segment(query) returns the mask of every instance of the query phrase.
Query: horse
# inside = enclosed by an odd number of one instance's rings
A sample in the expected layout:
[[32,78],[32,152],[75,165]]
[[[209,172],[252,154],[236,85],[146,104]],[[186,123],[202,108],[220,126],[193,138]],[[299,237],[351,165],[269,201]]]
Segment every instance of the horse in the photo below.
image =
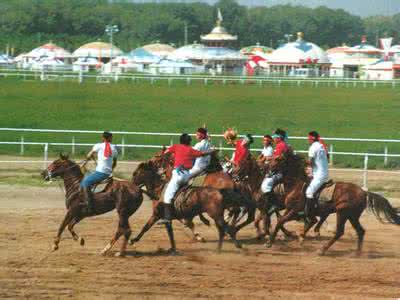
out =
[[[234,180],[230,175],[224,172],[216,154],[217,153],[210,154],[210,162],[205,172],[205,177],[202,186],[205,187],[210,187],[218,189],[231,190],[241,193],[242,197],[235,197],[235,201],[230,201],[230,204],[225,203],[225,207],[231,210],[230,214],[232,218],[230,225],[235,227],[236,233],[244,227],[253,222],[255,218],[256,204],[251,195],[251,191],[249,190],[247,185],[244,185],[239,182]],[[166,180],[170,180],[174,166],[173,167],[174,160],[171,153],[165,153],[165,148],[160,152],[155,154],[153,158],[150,160],[165,176]],[[240,220],[239,215],[241,206],[243,207],[247,213],[247,219],[237,226],[236,225]],[[197,239],[201,238],[203,240],[197,232],[196,235]],[[204,223],[204,218],[200,215],[200,216]]]
[[[236,239],[236,230],[225,223],[224,216],[224,211],[226,207],[227,199],[231,199],[242,196],[229,189],[218,189],[210,187],[188,187],[185,188],[185,190],[178,193],[174,202],[174,212],[173,219],[182,220],[189,228],[193,229],[194,225],[192,220],[196,216],[206,213],[214,220],[219,233],[219,238],[217,250],[221,252],[224,235],[227,231],[237,248],[242,248],[241,244]],[[156,198],[152,198],[153,202],[153,213],[138,235],[133,239],[130,240],[130,244],[137,243],[142,237],[157,221],[163,217],[163,202],[159,200],[161,196],[163,189],[167,183],[160,174],[158,166],[151,160],[140,163],[132,175],[132,181],[135,185],[140,186],[144,185],[147,191],[156,196]],[[174,255],[176,252],[176,246],[173,233],[172,223],[168,222],[166,227],[170,242],[171,247],[168,251]],[[181,196],[182,201],[176,200]]]
[[[332,196],[332,201],[319,205],[310,221],[305,223],[303,234],[303,238],[307,232],[317,221],[315,216],[319,216],[325,220],[331,213],[336,213],[336,232],[332,238],[318,251],[318,255],[324,255],[327,251],[344,233],[345,225],[349,220],[358,235],[356,256],[361,255],[365,231],[359,220],[364,210],[368,207],[374,214],[378,220],[384,220],[389,223],[393,224],[400,225],[400,214],[390,203],[386,198],[375,193],[365,191],[359,186],[355,184],[346,182],[337,182]],[[267,247],[271,247],[275,240],[276,235],[279,230],[286,223],[297,218],[298,214],[304,210],[305,202],[305,189],[309,181],[306,171],[306,163],[304,157],[294,154],[289,154],[280,158],[273,159],[270,163],[270,170],[282,172],[284,184],[287,191],[284,200],[286,209],[284,215],[278,220],[273,233],[270,239],[267,243]]]
[[59,249],[59,245],[63,231],[67,227],[75,241],[79,241],[83,247],[85,240],[77,235],[73,228],[77,224],[85,218],[103,214],[113,210],[116,208],[118,213],[119,219],[118,228],[110,242],[100,253],[105,256],[112,248],[119,238],[123,235],[124,239],[119,252],[115,256],[125,256],[126,247],[131,233],[128,219],[141,205],[143,201],[143,191],[135,185],[126,181],[113,181],[108,183],[105,189],[101,192],[93,194],[95,205],[94,213],[88,214],[87,205],[82,202],[79,184],[83,178],[83,174],[78,164],[70,160],[67,155],[60,154],[60,157],[49,165],[47,169],[42,172],[44,179],[48,181],[59,176],[63,179],[66,193],[66,207],[67,211],[63,220],[60,226],[52,248],[54,252]]
[[[241,181],[243,185],[247,185],[252,194],[252,198],[256,199],[258,210],[259,208],[260,213],[256,219],[255,224],[257,235],[256,239],[262,239],[271,235],[270,231],[271,217],[274,212],[279,219],[280,215],[279,211],[285,208],[283,201],[284,194],[278,189],[274,189],[275,201],[274,203],[269,203],[261,193],[260,188],[262,182],[269,169],[264,162],[261,162],[251,155],[239,163],[238,168],[234,168],[233,175]],[[291,232],[282,227],[282,231],[286,237],[295,237],[294,233]],[[264,232],[262,232],[260,224],[261,221],[263,221]]]

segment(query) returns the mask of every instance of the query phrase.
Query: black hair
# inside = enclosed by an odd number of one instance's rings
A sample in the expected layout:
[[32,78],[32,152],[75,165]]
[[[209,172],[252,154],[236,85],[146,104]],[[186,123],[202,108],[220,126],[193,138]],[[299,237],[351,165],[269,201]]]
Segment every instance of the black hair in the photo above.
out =
[[252,135],[250,134],[246,134],[246,136],[249,141],[248,143],[249,145],[253,143],[254,141],[254,139]]
[[191,144],[192,139],[190,135],[186,133],[183,133],[180,137],[180,144],[189,145]]
[[271,135],[266,134],[265,136],[264,134],[264,138],[268,138],[268,139],[272,140],[272,139]]
[[285,138],[287,135],[286,131],[282,129],[278,128],[275,130],[275,134],[279,135],[283,138]]
[[315,141],[319,140],[319,136],[320,137],[317,131],[310,131],[308,134],[308,135],[313,137]]
[[208,132],[206,128],[201,127],[197,129],[197,133],[198,132],[204,135],[207,135],[207,131]]
[[108,140],[112,137],[112,133],[108,131],[104,131],[102,135],[103,138],[107,140]]

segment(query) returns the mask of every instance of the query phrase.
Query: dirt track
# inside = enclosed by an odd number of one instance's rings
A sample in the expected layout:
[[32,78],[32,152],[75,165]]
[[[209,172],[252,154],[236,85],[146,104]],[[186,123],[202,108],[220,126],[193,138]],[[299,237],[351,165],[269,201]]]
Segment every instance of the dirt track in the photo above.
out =
[[[217,234],[216,229],[197,223],[197,227],[206,239],[207,243],[198,243],[191,241],[185,229],[179,224],[175,224],[177,245],[181,255],[172,257],[159,249],[167,249],[169,245],[165,229],[159,226],[154,227],[136,247],[130,246],[127,258],[102,257],[98,254],[111,237],[118,223],[115,212],[91,219],[86,219],[76,226],[77,232],[86,239],[86,245],[82,247],[72,240],[68,232],[64,234],[58,252],[50,253],[51,243],[64,213],[64,201],[60,190],[56,186],[32,187],[0,185],[0,248],[0,298],[83,298],[87,299],[154,298],[231,298],[241,299],[245,297],[258,298],[306,299],[312,297],[316,299],[367,298],[400,298],[400,227],[379,224],[371,214],[363,213],[362,222],[367,231],[362,258],[351,257],[356,245],[356,235],[348,224],[343,239],[335,244],[326,257],[317,257],[316,252],[332,233],[327,230],[334,226],[334,217],[330,218],[328,224],[322,231],[322,237],[319,241],[311,238],[301,247],[297,241],[285,242],[280,240],[272,249],[268,249],[253,239],[255,233],[251,225],[238,234],[243,241],[245,250],[237,251],[230,241],[226,241],[221,254],[215,253]],[[146,201],[130,221],[134,235],[138,232],[150,214],[150,202]],[[289,224],[289,229],[300,230],[301,224]]]

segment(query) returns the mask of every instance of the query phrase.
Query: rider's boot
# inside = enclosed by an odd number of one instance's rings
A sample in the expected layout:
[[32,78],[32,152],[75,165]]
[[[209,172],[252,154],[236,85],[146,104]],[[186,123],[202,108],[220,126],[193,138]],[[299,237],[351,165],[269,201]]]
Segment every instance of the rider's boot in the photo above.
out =
[[87,204],[87,210],[89,215],[95,213],[95,206],[92,191],[91,193],[90,187],[82,187],[81,190],[84,196],[84,198]]
[[313,215],[314,212],[316,208],[316,200],[314,198],[310,198],[306,197],[305,201],[304,216],[306,219],[310,219]]
[[169,204],[163,203],[164,209],[164,218],[160,219],[161,220],[157,223],[160,224],[166,224],[171,223],[172,219],[172,213],[173,215],[172,209],[173,211],[172,204]]

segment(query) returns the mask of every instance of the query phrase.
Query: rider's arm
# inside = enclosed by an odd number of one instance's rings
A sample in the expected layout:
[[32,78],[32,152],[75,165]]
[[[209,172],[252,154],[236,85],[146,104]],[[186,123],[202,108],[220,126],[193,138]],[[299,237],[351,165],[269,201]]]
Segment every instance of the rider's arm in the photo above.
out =
[[115,156],[113,159],[112,169],[114,170],[114,169],[117,165],[117,159]]

